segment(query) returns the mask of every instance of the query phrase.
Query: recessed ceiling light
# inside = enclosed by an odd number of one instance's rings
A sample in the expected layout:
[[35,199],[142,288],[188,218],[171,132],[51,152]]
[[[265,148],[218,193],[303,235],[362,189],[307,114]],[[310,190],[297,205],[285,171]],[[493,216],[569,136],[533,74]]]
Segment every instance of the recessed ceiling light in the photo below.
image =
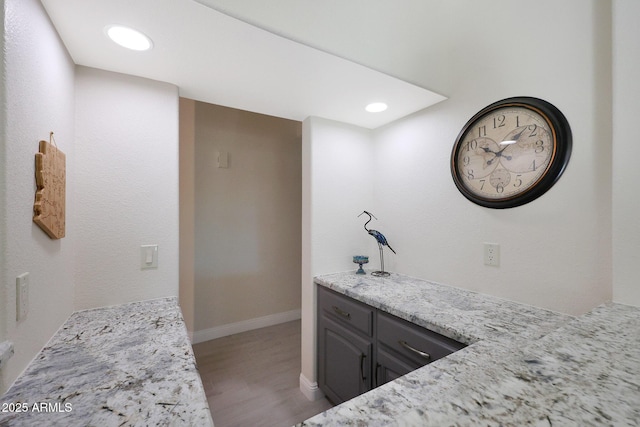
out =
[[373,112],[372,113],[385,111],[388,107],[386,103],[380,102],[377,102],[369,104],[364,108],[369,112]]
[[149,50],[153,45],[151,39],[137,30],[125,26],[117,25],[110,25],[105,28],[105,32],[110,39],[119,45],[132,50],[141,51]]

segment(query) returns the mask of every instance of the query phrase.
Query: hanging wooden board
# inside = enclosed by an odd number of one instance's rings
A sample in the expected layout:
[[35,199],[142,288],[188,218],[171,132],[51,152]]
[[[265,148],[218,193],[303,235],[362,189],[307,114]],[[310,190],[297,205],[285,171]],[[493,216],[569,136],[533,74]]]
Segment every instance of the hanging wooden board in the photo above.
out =
[[66,159],[64,153],[47,141],[39,141],[39,152],[35,156],[36,181],[37,189],[35,197],[33,221],[52,239],[59,239],[65,236],[65,230],[66,168]]

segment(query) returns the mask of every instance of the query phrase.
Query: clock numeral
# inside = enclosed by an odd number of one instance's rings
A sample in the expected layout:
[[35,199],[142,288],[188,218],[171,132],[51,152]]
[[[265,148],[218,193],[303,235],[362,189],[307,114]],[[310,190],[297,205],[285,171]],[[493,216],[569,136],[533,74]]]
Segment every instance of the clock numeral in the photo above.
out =
[[472,169],[468,169],[467,172],[467,177],[470,181],[471,180],[475,179],[474,172]]
[[470,157],[468,156],[464,156],[463,161],[464,166],[468,166],[470,163]]
[[478,146],[478,144],[477,140],[474,139],[466,143],[466,150],[469,151],[476,150]]
[[540,140],[537,140],[535,144],[535,153],[538,154],[543,152],[544,150],[544,141]]
[[484,126],[479,126],[478,131],[478,135],[479,137],[483,137],[486,136],[486,125],[482,125]]
[[536,163],[534,159],[531,166],[531,170],[534,171],[536,170]]
[[505,126],[505,122],[506,118],[505,115],[501,115],[497,117],[494,117],[493,120],[493,127],[494,129]]
[[498,194],[502,194],[504,191],[504,187],[502,183],[498,183],[496,186],[496,191]]
[[480,188],[480,190],[483,190],[486,180],[480,180],[479,182],[481,183]]
[[519,174],[515,176],[517,177],[516,178],[514,182],[513,186],[517,188],[521,186],[523,182],[520,178],[522,176]]
[[529,137],[532,137],[537,136],[537,125],[535,124],[533,124],[528,126],[528,129],[532,131],[531,132],[529,135]]

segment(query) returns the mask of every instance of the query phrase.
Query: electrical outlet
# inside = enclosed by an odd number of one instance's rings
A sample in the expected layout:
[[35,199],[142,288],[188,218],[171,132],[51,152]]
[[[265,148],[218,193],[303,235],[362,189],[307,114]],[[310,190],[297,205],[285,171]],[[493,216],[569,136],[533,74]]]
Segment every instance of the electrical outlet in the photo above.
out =
[[484,243],[484,264],[492,266],[500,266],[500,248],[498,244],[492,243]]
[[16,278],[16,320],[19,321],[24,320],[26,317],[28,312],[29,298],[29,273],[23,273]]

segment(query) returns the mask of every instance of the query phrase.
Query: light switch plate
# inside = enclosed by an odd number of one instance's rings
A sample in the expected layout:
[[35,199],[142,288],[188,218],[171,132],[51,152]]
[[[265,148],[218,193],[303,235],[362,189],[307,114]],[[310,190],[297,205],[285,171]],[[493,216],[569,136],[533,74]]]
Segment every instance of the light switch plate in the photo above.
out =
[[29,273],[24,273],[16,277],[16,320],[19,321],[24,320],[27,316],[28,312],[29,300]]
[[217,157],[217,167],[220,168],[228,168],[228,152],[224,151],[221,151],[216,153]]
[[151,269],[158,269],[158,245],[141,245],[140,250],[140,265],[142,270]]

